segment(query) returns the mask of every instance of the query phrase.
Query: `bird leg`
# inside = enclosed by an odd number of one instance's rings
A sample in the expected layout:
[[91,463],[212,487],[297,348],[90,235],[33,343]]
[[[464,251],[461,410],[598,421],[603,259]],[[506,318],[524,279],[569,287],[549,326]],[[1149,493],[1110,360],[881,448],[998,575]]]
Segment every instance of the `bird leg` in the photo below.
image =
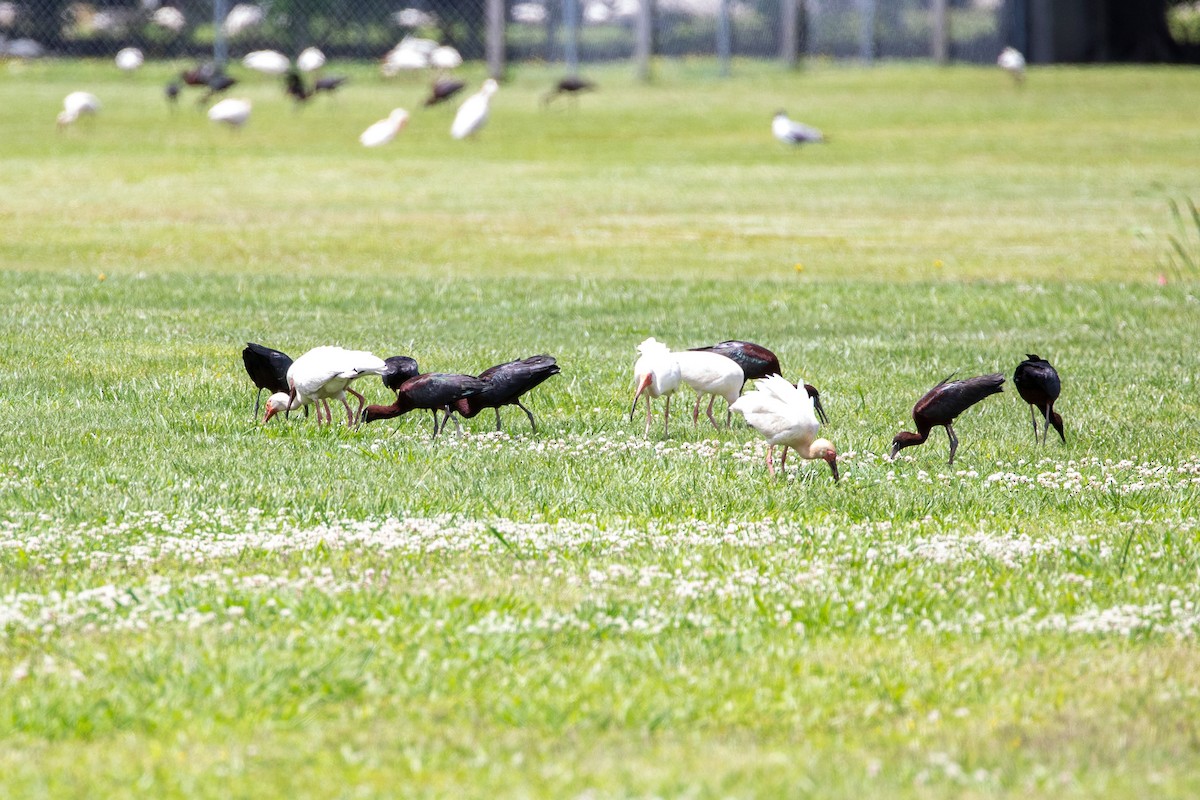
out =
[[260,405],[261,393],[264,388],[260,387],[256,396],[256,400],[253,417],[256,421],[258,418],[258,414]]
[[698,426],[698,417],[701,400],[701,396],[698,392],[697,395],[693,411],[693,426],[696,427]]
[[1036,417],[1033,405],[1029,406],[1031,417],[1031,423],[1033,427],[1035,435],[1035,443],[1039,442],[1038,441],[1039,435],[1037,426],[1036,421]]
[[[332,414],[330,406],[327,398],[322,400],[322,404],[324,409],[325,417],[325,424],[332,425]],[[320,419],[317,421],[320,422]]]
[[644,436],[648,438],[651,425],[652,416],[650,395],[646,394],[646,424]]
[[766,452],[766,460],[769,476],[773,479],[775,475],[774,458],[774,445],[768,444]]
[[438,414],[438,409],[430,409],[433,416],[434,425],[432,438],[436,438],[439,431]]
[[665,404],[664,415],[664,439],[669,438],[669,411],[671,400],[671,395],[667,395]]
[[501,431],[501,419],[499,407],[498,406],[493,410],[495,410],[496,422],[496,431],[499,432]]
[[[537,432],[535,420],[533,415],[529,409],[522,404],[518,400],[515,404],[524,411],[530,420],[532,429],[535,434]],[[499,415],[499,410],[497,407],[497,415]]]
[[710,401],[706,409],[707,416],[716,430],[720,430],[719,425],[713,415],[713,408],[716,398],[716,394],[710,396]]
[[[347,424],[349,428],[353,426],[354,415],[351,411],[349,404],[343,393],[339,398],[343,405],[347,413]],[[332,423],[331,419],[329,423]]]
[[958,440],[953,430],[952,425],[948,424],[945,426],[950,442],[950,453],[948,465],[952,465],[954,460],[955,453],[958,445]]
[[786,468],[786,459],[788,452],[788,446],[785,445],[782,450],[781,463],[781,467]]
[[355,396],[359,401],[357,409],[354,416],[356,417],[361,414],[365,404],[365,397],[361,394],[347,386],[345,391]]
[[1048,432],[1050,427],[1051,413],[1051,409],[1048,403],[1045,409],[1045,416],[1043,433],[1042,438],[1042,444],[1045,445],[1047,440]]

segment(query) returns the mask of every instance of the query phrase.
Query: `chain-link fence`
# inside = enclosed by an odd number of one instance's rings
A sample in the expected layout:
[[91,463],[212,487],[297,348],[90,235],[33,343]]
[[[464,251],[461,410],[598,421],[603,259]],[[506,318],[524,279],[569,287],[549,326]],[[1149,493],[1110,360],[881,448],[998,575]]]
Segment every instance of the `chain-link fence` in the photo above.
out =
[[[662,56],[721,55],[774,58],[790,48],[801,56],[908,58],[946,57],[957,60],[991,61],[1005,42],[1004,0],[502,0],[505,23],[503,40],[508,61],[559,61],[570,55],[586,62],[630,59],[635,54],[641,2],[651,2],[651,51]],[[126,46],[139,46],[149,58],[201,57],[213,53],[214,41],[224,36],[231,57],[257,49],[275,49],[292,55],[310,44],[340,58],[379,58],[405,36],[412,35],[455,46],[467,60],[484,58],[487,39],[487,0],[265,0],[255,3],[220,0],[0,0],[0,39],[10,55],[20,46],[66,56],[104,56]]]

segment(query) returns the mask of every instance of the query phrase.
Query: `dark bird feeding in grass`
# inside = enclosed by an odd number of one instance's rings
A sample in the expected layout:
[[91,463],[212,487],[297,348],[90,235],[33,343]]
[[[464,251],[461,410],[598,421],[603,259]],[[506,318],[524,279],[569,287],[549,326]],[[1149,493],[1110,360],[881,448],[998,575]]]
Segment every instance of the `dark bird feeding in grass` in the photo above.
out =
[[496,430],[501,431],[500,407],[507,405],[516,405],[528,416],[533,432],[537,431],[535,419],[531,411],[519,401],[522,396],[552,376],[561,373],[553,356],[542,354],[493,366],[481,373],[478,377],[487,387],[480,393],[461,398],[456,401],[455,407],[460,416],[466,419],[472,418],[486,408],[494,408],[496,416]]
[[198,102],[199,105],[206,105],[213,97],[226,91],[238,83],[237,79],[220,72],[211,77],[207,83],[207,91],[203,94]]
[[576,98],[581,92],[594,91],[598,88],[594,82],[577,76],[568,76],[559,80],[551,90],[541,97],[544,106],[549,104],[560,95],[565,95]]
[[382,384],[394,392],[398,392],[403,383],[409,379],[420,375],[418,363],[415,359],[407,356],[392,356],[384,359],[385,369],[381,376]]
[[949,376],[924,395],[915,405],[912,414],[918,433],[901,431],[894,437],[891,455],[893,460],[902,448],[923,444],[934,426],[942,426],[946,429],[950,443],[949,465],[953,463],[958,440],[953,429],[953,423],[960,414],[986,397],[1001,391],[1004,378],[1000,372],[961,380],[950,380],[954,376]]
[[[424,409],[432,412],[434,420],[434,439],[443,428],[454,412],[454,405],[460,399],[481,393],[486,389],[486,384],[473,376],[461,374],[429,373],[406,379],[397,389],[396,402],[390,405],[369,405],[364,409],[361,420],[368,423],[378,420],[395,418],[413,410]],[[444,411],[445,415],[439,427],[438,411]]]
[[177,81],[170,81],[164,88],[164,95],[168,103],[173,106],[177,104],[179,95],[183,85]]
[[348,78],[345,76],[323,76],[318,78],[314,81],[313,88],[313,93],[325,92],[331,94],[347,82]]
[[[707,351],[723,355],[737,363],[743,370],[746,381],[762,379],[772,375],[783,375],[777,355],[766,347],[752,342],[735,340],[728,340],[712,346],[691,349],[698,351]],[[819,392],[815,387],[809,384],[803,384],[806,393],[812,398],[815,412],[822,424],[827,424],[828,420],[821,403]]]
[[262,390],[267,389],[271,394],[288,392],[287,372],[293,362],[292,358],[280,351],[256,343],[248,342],[242,353],[243,362],[248,375],[258,389],[254,411],[254,418],[257,419]]
[[306,102],[312,96],[313,92],[305,83],[300,71],[294,67],[288,69],[284,76],[284,85],[286,94],[292,98],[297,104]]
[[1034,411],[1035,407],[1044,415],[1045,423],[1040,442],[1044,445],[1048,434],[1049,427],[1053,425],[1065,445],[1065,435],[1061,416],[1053,410],[1053,406],[1061,391],[1060,377],[1054,367],[1046,360],[1035,354],[1027,354],[1026,360],[1020,363],[1014,372],[1013,381],[1021,398],[1030,405],[1030,412],[1036,441],[1038,437],[1038,428]]
[[428,107],[438,104],[451,98],[463,89],[466,85],[464,81],[447,78],[438,78],[431,84],[430,93],[424,102],[424,106]]

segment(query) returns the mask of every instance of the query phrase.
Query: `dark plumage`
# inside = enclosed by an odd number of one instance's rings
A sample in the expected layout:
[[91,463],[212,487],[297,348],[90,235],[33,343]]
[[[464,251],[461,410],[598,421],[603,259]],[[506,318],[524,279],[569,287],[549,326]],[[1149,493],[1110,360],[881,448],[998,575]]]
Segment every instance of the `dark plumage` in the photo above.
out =
[[[782,375],[780,363],[776,355],[764,346],[751,342],[735,340],[728,340],[709,347],[693,348],[691,350],[712,352],[728,357],[741,367],[747,381],[760,379],[773,375]],[[818,390],[810,384],[804,384],[805,391],[813,399],[814,409],[822,424],[827,424],[828,420],[821,403]]]
[[178,101],[178,97],[183,86],[177,81],[170,81],[164,88],[164,95],[169,104],[175,105]]
[[[376,420],[394,418],[416,409],[431,410],[434,418],[434,438],[440,432],[453,413],[453,406],[457,400],[480,393],[486,388],[486,384],[473,376],[458,374],[428,373],[407,379],[398,387],[396,403],[389,405],[368,405],[363,413],[362,420],[368,423]],[[439,427],[437,416],[438,410],[446,413]]]
[[324,76],[318,78],[314,81],[313,88],[313,93],[323,92],[332,93],[342,86],[349,79],[345,76]]
[[437,78],[431,86],[430,93],[424,102],[424,106],[429,107],[437,104],[449,99],[462,90],[466,85],[463,81],[447,78]]
[[586,91],[593,91],[598,88],[594,82],[577,76],[568,76],[559,80],[552,89],[543,96],[542,101],[543,105],[547,105],[560,95],[576,96],[580,93]]
[[286,373],[294,360],[282,352],[259,344],[248,342],[242,353],[243,362],[248,375],[258,389],[253,417],[257,419],[262,390],[266,389],[273,394],[279,392],[290,392]]
[[419,367],[416,360],[407,356],[393,356],[384,359],[386,367],[381,377],[383,384],[394,392],[398,392],[403,383],[411,378],[417,377],[420,373]]
[[285,91],[295,102],[300,103],[306,102],[312,95],[314,91],[307,87],[301,74],[296,68],[293,67],[288,69],[284,76],[284,83]]
[[913,418],[917,428],[917,433],[902,431],[894,437],[891,455],[893,460],[901,449],[925,443],[933,426],[945,426],[950,442],[950,455],[948,463],[953,463],[958,441],[953,429],[953,422],[962,412],[988,396],[1002,391],[1003,376],[1000,372],[962,380],[951,380],[952,375],[943,380],[923,396],[913,408]]
[[464,418],[471,418],[487,408],[495,408],[497,431],[501,430],[500,407],[506,405],[515,405],[523,410],[529,418],[533,431],[537,431],[533,413],[520,402],[520,397],[560,371],[553,356],[543,354],[494,366],[481,373],[478,377],[487,387],[481,393],[458,399],[455,405],[457,411]]
[[187,85],[197,87],[208,86],[209,82],[213,77],[221,72],[220,68],[212,62],[205,62],[183,71],[179,75],[179,79]]
[[1021,398],[1030,405],[1031,419],[1037,441],[1038,432],[1034,410],[1035,406],[1043,414],[1045,421],[1041,441],[1044,445],[1050,425],[1054,427],[1065,445],[1065,435],[1061,416],[1052,408],[1061,391],[1061,379],[1054,367],[1046,360],[1035,354],[1027,354],[1026,360],[1020,363],[1014,372],[1013,381]]
[[218,72],[211,77],[207,83],[207,90],[202,96],[198,102],[199,105],[205,105],[215,96],[226,91],[233,86],[237,84],[238,80],[222,72]]

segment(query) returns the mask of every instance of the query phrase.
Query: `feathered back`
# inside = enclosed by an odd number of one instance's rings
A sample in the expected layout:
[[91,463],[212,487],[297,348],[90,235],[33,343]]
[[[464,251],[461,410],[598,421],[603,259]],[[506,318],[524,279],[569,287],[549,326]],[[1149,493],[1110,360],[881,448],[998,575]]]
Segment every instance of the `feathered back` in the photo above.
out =
[[655,356],[670,354],[670,348],[663,343],[659,342],[653,337],[649,337],[637,346],[637,352],[643,356]]

